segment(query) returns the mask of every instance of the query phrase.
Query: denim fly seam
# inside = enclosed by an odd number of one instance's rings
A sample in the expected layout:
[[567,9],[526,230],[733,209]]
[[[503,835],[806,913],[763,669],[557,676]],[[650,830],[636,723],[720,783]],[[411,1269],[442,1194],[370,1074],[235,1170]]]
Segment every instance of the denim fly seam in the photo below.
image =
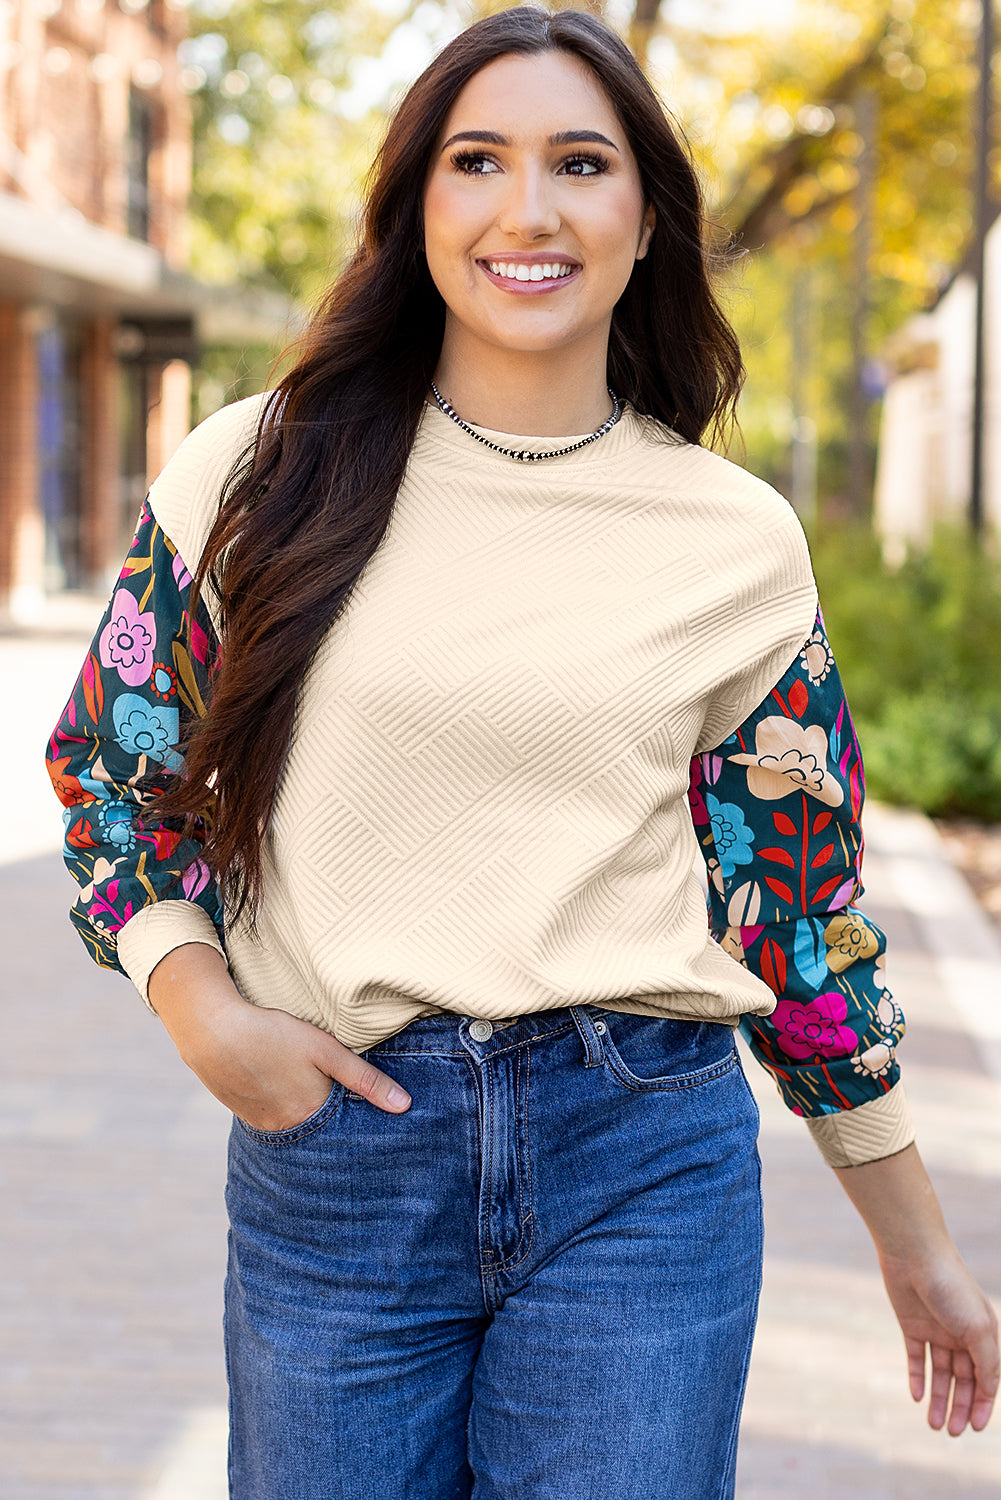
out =
[[470,1036],[466,1021],[459,1028],[460,1038],[475,1066],[481,1126],[481,1175],[478,1226],[481,1274],[485,1311],[495,1312],[503,1299],[500,1277],[522,1263],[532,1248],[534,1236],[531,1154],[529,1131],[529,1091],[532,1046],[541,1041],[552,1041],[567,1034],[569,1023],[541,1032],[535,1024],[530,1037],[513,1041],[504,1036],[480,1042]]

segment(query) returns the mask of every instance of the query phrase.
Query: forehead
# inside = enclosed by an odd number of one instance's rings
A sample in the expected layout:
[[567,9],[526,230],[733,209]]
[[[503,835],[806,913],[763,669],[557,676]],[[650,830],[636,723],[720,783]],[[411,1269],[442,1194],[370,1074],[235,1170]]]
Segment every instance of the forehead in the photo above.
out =
[[599,79],[584,62],[568,52],[553,50],[529,55],[507,54],[482,67],[464,86],[453,103],[441,130],[442,138],[464,128],[497,130],[514,141],[541,130],[550,135],[566,129],[599,128],[612,139],[624,139],[624,133],[613,107]]

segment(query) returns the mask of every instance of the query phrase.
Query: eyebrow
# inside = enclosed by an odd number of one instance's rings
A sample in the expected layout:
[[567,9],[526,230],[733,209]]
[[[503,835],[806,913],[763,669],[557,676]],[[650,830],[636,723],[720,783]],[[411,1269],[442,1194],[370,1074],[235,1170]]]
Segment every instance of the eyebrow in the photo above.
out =
[[[548,144],[552,147],[589,142],[597,142],[605,145],[618,152],[618,148],[615,143],[596,130],[565,130],[548,136]],[[466,130],[453,135],[444,142],[441,151],[460,141],[469,141],[488,145],[508,146],[512,143],[498,132],[486,130]]]

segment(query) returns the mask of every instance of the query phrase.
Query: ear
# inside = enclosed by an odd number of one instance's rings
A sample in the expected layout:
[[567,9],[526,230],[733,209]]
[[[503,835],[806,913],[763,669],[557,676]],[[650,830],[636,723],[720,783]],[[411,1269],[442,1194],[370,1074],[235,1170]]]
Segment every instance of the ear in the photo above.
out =
[[645,257],[653,233],[656,225],[656,214],[652,205],[647,205],[644,214],[643,224],[635,259],[640,259]]

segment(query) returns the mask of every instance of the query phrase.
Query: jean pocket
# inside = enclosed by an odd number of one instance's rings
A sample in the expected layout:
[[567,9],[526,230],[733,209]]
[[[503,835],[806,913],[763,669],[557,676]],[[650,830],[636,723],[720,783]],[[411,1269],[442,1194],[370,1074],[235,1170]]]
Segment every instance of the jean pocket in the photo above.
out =
[[337,1111],[344,1098],[346,1090],[344,1085],[336,1080],[331,1080],[331,1090],[322,1106],[300,1123],[275,1131],[262,1130],[252,1126],[235,1114],[234,1119],[244,1133],[253,1139],[263,1143],[278,1144],[294,1143],[324,1126]]
[[607,1069],[620,1084],[635,1091],[670,1090],[695,1087],[721,1077],[739,1064],[733,1029],[724,1023],[671,1019],[604,1010],[601,1019],[605,1027],[602,1039]]

